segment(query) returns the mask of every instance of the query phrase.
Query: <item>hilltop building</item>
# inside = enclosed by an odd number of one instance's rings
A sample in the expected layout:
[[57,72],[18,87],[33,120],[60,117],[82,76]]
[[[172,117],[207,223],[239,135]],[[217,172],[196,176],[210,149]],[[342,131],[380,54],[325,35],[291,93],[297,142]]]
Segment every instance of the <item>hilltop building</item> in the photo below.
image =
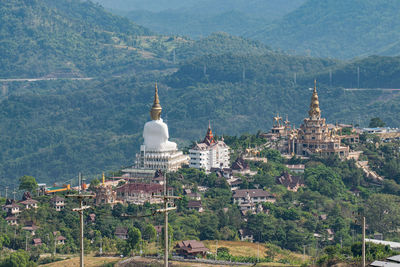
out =
[[204,169],[208,174],[212,168],[218,168],[220,169],[229,168],[229,148],[224,142],[223,138],[220,140],[215,140],[211,128],[210,124],[209,124],[207,132],[203,142],[199,143],[196,143],[194,147],[189,150],[190,160],[189,167],[200,169]]
[[290,135],[290,139],[288,143],[289,152],[304,156],[308,156],[312,154],[328,155],[335,154],[342,158],[349,156],[349,146],[341,146],[341,138],[336,128],[330,129],[326,123],[326,119],[321,117],[321,109],[320,111],[318,96],[316,88],[316,80],[309,110],[309,117],[304,119],[303,123],[298,130]]
[[[153,196],[161,196],[164,191],[164,186],[159,184],[149,183],[128,183],[121,186],[116,189],[117,199],[126,203],[132,203],[136,205],[142,205],[147,202],[151,204],[162,203],[162,198],[156,198]],[[172,194],[172,188],[168,188],[168,191]]]
[[184,164],[188,164],[188,156],[184,155],[182,151],[178,150],[176,143],[167,140],[169,139],[168,125],[162,121],[161,114],[162,108],[159,101],[157,83],[155,89],[154,101],[150,112],[151,120],[145,124],[143,132],[144,143],[140,146],[140,152],[136,156],[135,164],[132,168],[124,169],[125,177],[128,178],[154,178],[156,170],[161,170],[164,172],[177,171]]
[[106,204],[110,204],[112,205],[115,203],[117,196],[116,192],[113,189],[111,185],[106,185],[105,183],[105,179],[104,172],[102,178],[102,183],[93,190],[95,194],[95,198],[94,201],[96,205]]

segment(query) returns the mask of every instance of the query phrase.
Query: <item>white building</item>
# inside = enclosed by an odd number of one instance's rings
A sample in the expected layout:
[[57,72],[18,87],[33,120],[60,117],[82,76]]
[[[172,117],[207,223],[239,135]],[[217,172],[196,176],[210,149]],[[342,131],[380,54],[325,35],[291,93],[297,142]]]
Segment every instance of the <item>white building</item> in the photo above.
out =
[[162,108],[159,102],[158,91],[157,85],[156,83],[155,90],[154,102],[150,112],[151,118],[152,120],[145,124],[143,132],[144,143],[140,146],[140,153],[136,154],[135,166],[123,170],[126,176],[133,178],[153,178],[157,170],[167,171],[166,172],[178,170],[184,164],[188,164],[188,156],[184,155],[183,152],[178,150],[176,143],[167,140],[169,139],[168,125],[162,121],[161,114]]
[[197,143],[193,148],[189,150],[190,162],[189,167],[200,169],[204,169],[206,172],[210,172],[211,168],[229,168],[229,147],[224,143],[223,138],[220,140],[215,140],[211,129],[210,125],[209,125],[205,139],[202,143]]

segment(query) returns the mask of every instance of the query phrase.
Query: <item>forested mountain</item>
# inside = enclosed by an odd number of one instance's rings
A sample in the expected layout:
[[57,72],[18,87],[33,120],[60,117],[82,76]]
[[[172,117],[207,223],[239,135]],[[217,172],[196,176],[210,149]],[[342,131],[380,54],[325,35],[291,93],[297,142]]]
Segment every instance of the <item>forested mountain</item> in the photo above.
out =
[[[318,77],[318,87],[323,115],[330,121],[354,122],[366,125],[369,119],[363,115],[379,116],[391,126],[398,126],[397,94],[378,91],[345,92],[339,88],[353,86],[355,65],[360,67],[360,82],[363,87],[387,86],[398,87],[398,58],[382,57],[373,57],[349,63],[328,59],[320,59],[276,53],[263,44],[222,33],[218,33],[196,41],[174,36],[148,36],[148,30],[105,12],[102,8],[91,3],[74,0],[62,0],[55,2],[19,0],[1,3],[2,13],[7,15],[1,17],[2,55],[1,76],[19,78],[28,76],[57,75],[57,71],[65,72],[69,75],[94,76],[91,81],[76,81],[64,80],[56,81],[3,83],[0,107],[0,175],[10,183],[16,178],[26,174],[32,175],[44,182],[73,178],[80,171],[88,175],[119,169],[132,163],[140,144],[143,125],[147,121],[155,81],[159,82],[161,104],[163,108],[163,118],[168,122],[171,137],[181,145],[202,137],[210,119],[217,135],[228,134],[234,135],[246,132],[267,131],[272,123],[272,116],[277,112],[287,115],[297,126],[307,113],[313,80]],[[384,77],[385,83],[375,83],[373,76]],[[333,86],[328,82],[330,70],[333,75]],[[20,35],[13,35],[12,25]]]
[[135,49],[117,49],[115,45],[132,45],[136,36],[148,35],[150,31],[123,18],[115,16],[89,1],[69,0],[58,1],[46,0],[17,0],[13,1],[0,1],[0,8],[0,77],[38,77],[55,73],[68,73],[77,76],[95,75],[102,72],[117,73],[123,71],[119,67],[132,68],[140,57]]
[[246,36],[263,41],[274,48],[284,49],[299,54],[308,54],[315,56],[342,58],[350,58],[374,54],[385,55],[400,55],[400,50],[398,37],[400,30],[400,23],[398,19],[398,15],[400,8],[400,2],[396,0],[328,0],[324,1],[308,0],[299,8],[287,14],[281,19],[272,24],[267,24],[263,30],[250,30]]
[[240,35],[251,29],[257,28],[267,22],[270,22],[281,17],[301,5],[306,0],[257,0],[253,1],[235,0],[223,0],[213,1],[209,0],[193,1],[171,1],[159,0],[155,1],[135,0],[134,1],[124,0],[113,1],[107,0],[96,0],[97,2],[119,14],[124,15],[132,20],[157,32],[165,34],[175,34],[186,35],[192,37],[198,37],[208,35],[213,32],[222,31],[227,32],[231,34]]

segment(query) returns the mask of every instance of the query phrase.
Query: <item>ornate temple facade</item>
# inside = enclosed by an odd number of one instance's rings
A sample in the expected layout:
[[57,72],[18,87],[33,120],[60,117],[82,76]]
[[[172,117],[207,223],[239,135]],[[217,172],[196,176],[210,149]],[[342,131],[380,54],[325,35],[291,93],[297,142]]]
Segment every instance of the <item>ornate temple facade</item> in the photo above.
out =
[[167,140],[169,139],[168,125],[162,121],[161,114],[162,108],[159,101],[157,83],[155,89],[154,101],[150,112],[151,120],[145,124],[143,132],[144,143],[140,146],[140,153],[136,154],[135,165],[131,168],[124,169],[123,172],[125,177],[136,178],[153,178],[157,170],[161,170],[164,172],[176,171],[184,164],[188,164],[189,156],[184,155],[182,151],[178,150],[176,143]]
[[190,162],[189,167],[194,168],[200,169],[204,169],[206,172],[210,172],[211,168],[229,168],[229,148],[224,142],[223,138],[220,140],[215,140],[210,125],[209,126],[206,135],[202,143],[197,143],[189,150]]
[[349,146],[341,146],[341,138],[336,127],[330,128],[326,123],[325,118],[321,118],[321,109],[320,111],[318,96],[316,88],[316,82],[315,80],[314,90],[311,99],[310,109],[308,113],[309,117],[304,119],[303,123],[299,129],[295,130],[289,135],[288,146],[289,152],[299,155],[308,156],[312,154],[327,155],[336,154],[342,158],[349,156]]

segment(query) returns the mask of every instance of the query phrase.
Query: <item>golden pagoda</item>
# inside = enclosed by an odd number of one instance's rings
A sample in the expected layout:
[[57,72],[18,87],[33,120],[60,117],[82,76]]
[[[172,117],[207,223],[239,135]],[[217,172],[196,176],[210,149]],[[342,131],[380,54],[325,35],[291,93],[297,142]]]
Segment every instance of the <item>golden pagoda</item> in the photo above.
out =
[[155,93],[154,98],[153,105],[151,109],[150,114],[152,120],[160,120],[162,108],[159,101],[158,91],[157,82],[155,85]]
[[341,137],[335,134],[335,128],[329,127],[326,123],[325,118],[321,118],[321,113],[317,91],[316,81],[315,79],[313,93],[311,99],[310,108],[308,113],[309,117],[304,119],[302,124],[298,130],[296,136],[291,136],[290,138],[289,145],[290,143],[289,152],[304,156],[309,156],[313,154],[326,155],[336,154],[342,158],[347,157],[349,153],[349,147],[341,145]]

